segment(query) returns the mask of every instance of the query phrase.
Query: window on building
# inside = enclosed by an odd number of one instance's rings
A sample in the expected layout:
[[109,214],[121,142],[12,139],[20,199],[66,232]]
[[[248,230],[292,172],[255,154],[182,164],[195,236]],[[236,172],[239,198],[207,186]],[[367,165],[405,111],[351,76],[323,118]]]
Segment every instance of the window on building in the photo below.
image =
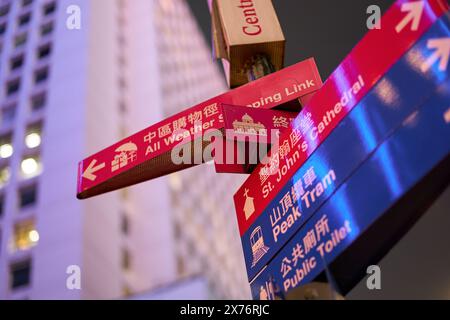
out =
[[119,111],[124,114],[127,113],[128,109],[127,104],[125,101],[121,100],[119,103]]
[[130,270],[131,264],[129,251],[127,249],[123,249],[122,252],[122,268],[125,272],[126,271]]
[[8,4],[0,6],[0,17],[4,17],[5,16],[9,13],[10,9],[10,5]]
[[121,223],[121,228],[122,232],[124,235],[128,235],[129,233],[129,220],[128,216],[124,213],[122,214]]
[[23,66],[24,62],[24,57],[23,55],[19,55],[19,56],[14,57],[11,59],[10,66],[11,70],[15,70],[19,69]]
[[31,97],[31,111],[38,111],[43,109],[44,108],[47,101],[47,96],[45,92],[42,92]]
[[0,36],[5,34],[7,29],[7,25],[6,23],[2,23],[1,25],[0,23]]
[[26,208],[26,207],[34,205],[37,201],[37,189],[36,185],[32,185],[30,186],[24,187],[19,190],[19,202],[20,208]]
[[186,264],[184,257],[180,255],[177,255],[176,258],[177,268],[177,272],[180,276],[184,276],[185,275],[187,271]]
[[[0,197],[0,217],[2,217],[4,210],[4,194],[1,194]],[[1,236],[0,234],[0,238],[1,240]]]
[[118,62],[120,67],[122,68],[126,67],[127,63],[127,61],[125,55],[121,53],[121,54],[118,55]]
[[51,52],[51,45],[49,44],[47,44],[40,47],[39,48],[37,54],[38,59],[43,59],[49,56],[50,56]]
[[123,297],[128,297],[132,295],[133,293],[129,286],[127,285],[125,285],[122,289],[122,293]]
[[31,156],[33,157],[28,157],[24,158],[21,162],[21,172],[23,177],[26,178],[31,178],[36,176],[40,174],[41,172],[41,165],[40,160],[38,156]]
[[41,36],[45,36],[52,33],[53,31],[53,24],[54,23],[51,22],[47,23],[43,25],[42,25],[40,30],[41,32]]
[[16,94],[20,89],[20,79],[14,79],[16,80],[9,81],[6,85],[6,94],[9,96]]
[[126,37],[122,34],[120,33],[117,37],[117,39],[119,46],[123,48],[124,47],[125,47],[127,43],[126,41]]
[[15,48],[21,47],[22,46],[26,43],[27,39],[27,35],[26,32],[15,37],[14,44]]
[[48,79],[49,71],[47,67],[40,69],[35,72],[35,84],[38,84],[44,82]]
[[11,289],[15,289],[26,286],[30,285],[31,279],[31,270],[32,266],[31,259],[28,259],[23,261],[14,263],[10,266],[10,285]]
[[42,123],[38,123],[36,124],[28,125],[25,137],[25,145],[30,149],[34,149],[40,146],[41,142]]
[[22,0],[22,7],[26,7],[32,4],[33,2],[33,0]]
[[122,91],[123,90],[127,88],[127,83],[124,77],[122,76],[120,76],[118,80],[119,87]]
[[44,6],[43,11],[44,16],[47,16],[53,14],[56,10],[56,2],[54,1],[50,3],[49,3]]
[[119,125],[119,131],[120,139],[125,138],[129,135],[128,133],[128,129],[126,125],[122,123],[122,124]]
[[123,10],[122,8],[119,12],[119,16],[118,14],[117,18],[119,25],[119,27],[122,29],[126,26],[127,22],[125,15],[123,14]]
[[31,97],[31,110],[34,111],[38,111],[44,108],[46,104],[46,93],[45,92],[37,94]]
[[4,106],[5,107],[1,108],[1,122],[2,126],[6,126],[10,125],[14,122],[16,114],[17,106],[15,103]]
[[124,10],[122,9],[126,8],[126,0],[117,0],[117,4],[120,10]]
[[10,170],[9,166],[5,166],[0,168],[0,189],[2,188],[9,182],[10,178]]
[[0,157],[1,159],[5,159],[10,158],[13,154],[14,150],[12,144],[12,136],[11,134],[7,134],[0,137]]
[[14,230],[13,249],[16,251],[22,250],[26,250],[31,248],[37,244],[39,240],[39,234],[36,228],[34,220],[26,220],[16,223],[14,226]]
[[19,26],[23,26],[29,24],[29,23],[31,20],[31,13],[28,13],[24,14],[20,16],[19,16],[18,20],[18,24]]
[[127,201],[129,198],[129,190],[128,188],[124,188],[120,190],[120,194],[122,201]]

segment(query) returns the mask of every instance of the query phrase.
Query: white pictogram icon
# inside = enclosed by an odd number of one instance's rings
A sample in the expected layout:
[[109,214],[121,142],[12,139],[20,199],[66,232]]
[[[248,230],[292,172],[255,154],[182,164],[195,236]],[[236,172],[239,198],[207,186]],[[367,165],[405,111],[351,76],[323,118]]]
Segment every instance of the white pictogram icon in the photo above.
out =
[[97,179],[97,176],[93,174],[105,167],[105,163],[102,163],[96,166],[97,162],[97,160],[95,159],[91,161],[91,162],[84,172],[83,175],[83,177],[89,180],[94,181]]
[[256,265],[263,256],[268,252],[269,248],[264,244],[264,240],[261,227],[258,226],[252,233],[250,237],[250,242],[251,244],[253,257],[252,268]]
[[131,142],[129,142],[124,144],[115,150],[116,154],[111,164],[111,171],[113,172],[118,170],[126,166],[130,163],[136,161],[137,157],[137,145]]
[[248,194],[249,190],[247,189],[245,189],[244,195],[245,199],[246,197],[244,207],[244,212],[246,220],[248,220],[252,215],[255,211],[254,200],[254,198],[249,196]]
[[267,131],[265,127],[262,123],[258,122],[259,123],[255,123],[252,117],[247,114],[246,114],[242,117],[242,121],[235,120],[233,123],[233,127],[235,132],[240,133],[253,134],[257,134],[266,135]]

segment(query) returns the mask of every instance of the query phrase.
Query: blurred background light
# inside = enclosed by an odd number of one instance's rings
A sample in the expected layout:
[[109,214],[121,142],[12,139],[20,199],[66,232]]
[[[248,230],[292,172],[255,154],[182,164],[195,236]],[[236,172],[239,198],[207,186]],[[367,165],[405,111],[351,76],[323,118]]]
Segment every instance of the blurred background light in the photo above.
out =
[[0,157],[4,159],[11,157],[13,153],[13,146],[11,144],[7,143],[0,146]]
[[39,241],[39,234],[37,230],[31,230],[28,235],[31,242],[36,243]]
[[41,143],[41,138],[40,134],[36,133],[31,133],[27,135],[25,139],[26,146],[31,149],[38,147]]
[[32,158],[27,158],[22,161],[21,166],[22,171],[26,176],[34,175],[38,172],[39,166],[39,165],[36,159]]

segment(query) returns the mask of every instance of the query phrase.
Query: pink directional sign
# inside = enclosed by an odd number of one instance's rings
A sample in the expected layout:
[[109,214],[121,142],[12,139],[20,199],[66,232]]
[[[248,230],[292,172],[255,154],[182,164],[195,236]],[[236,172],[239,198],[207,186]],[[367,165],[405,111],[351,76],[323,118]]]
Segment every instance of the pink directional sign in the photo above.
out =
[[205,132],[212,129],[223,130],[224,126],[223,114],[221,105],[226,104],[249,107],[257,109],[272,109],[276,107],[292,107],[292,102],[296,101],[297,112],[301,107],[298,102],[301,97],[308,96],[318,90],[322,84],[314,59],[311,58],[243,86],[208,100],[145,129],[87,158],[79,163],[77,187],[77,197],[82,199],[128,186],[180,170],[210,160],[202,158],[202,154],[192,153],[192,163],[186,164],[177,164],[170,160],[173,148],[199,141],[201,151],[209,142],[202,139]]

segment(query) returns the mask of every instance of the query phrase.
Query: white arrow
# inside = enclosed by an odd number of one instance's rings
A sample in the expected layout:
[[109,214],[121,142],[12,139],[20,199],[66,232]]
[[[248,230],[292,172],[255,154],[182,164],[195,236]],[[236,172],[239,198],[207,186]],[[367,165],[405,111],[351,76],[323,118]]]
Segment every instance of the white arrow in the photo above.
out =
[[97,161],[95,158],[89,165],[86,169],[84,173],[83,172],[83,177],[89,180],[94,181],[95,181],[97,177],[94,173],[104,168],[105,167],[105,163],[102,163],[96,166],[94,165],[98,162]]
[[426,72],[433,66],[436,61],[440,59],[439,68],[440,71],[445,71],[448,65],[450,54],[450,37],[445,38],[441,38],[433,39],[428,40],[427,45],[428,49],[435,49],[433,54],[422,64],[421,68],[422,72]]
[[413,31],[417,31],[420,23],[424,7],[424,1],[416,1],[414,2],[408,2],[403,4],[401,8],[402,13],[403,12],[408,12],[408,13],[404,18],[396,27],[396,32],[399,33],[411,22],[412,22],[411,29]]

